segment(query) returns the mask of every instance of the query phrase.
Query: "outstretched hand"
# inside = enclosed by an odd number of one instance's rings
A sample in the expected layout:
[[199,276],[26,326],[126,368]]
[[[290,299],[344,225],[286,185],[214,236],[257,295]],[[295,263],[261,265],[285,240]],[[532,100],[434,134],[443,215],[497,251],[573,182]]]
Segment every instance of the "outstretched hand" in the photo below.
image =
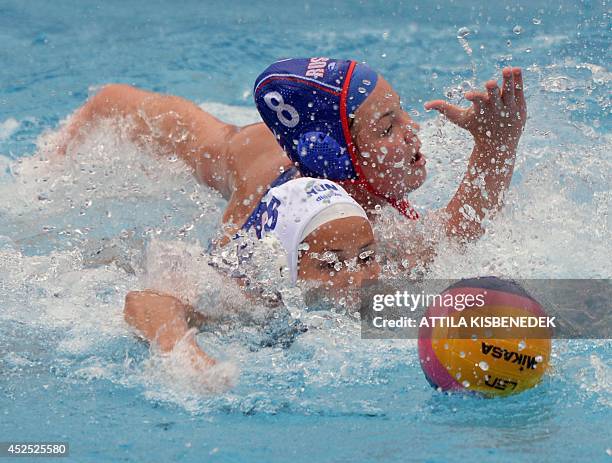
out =
[[503,68],[503,83],[501,91],[496,80],[487,81],[485,85],[486,91],[470,91],[465,93],[465,98],[473,103],[470,108],[462,108],[442,100],[435,100],[425,103],[425,109],[429,110],[434,109],[445,115],[453,123],[469,131],[473,136],[476,143],[486,149],[495,149],[495,151],[515,151],[526,121],[527,116],[521,69],[517,67],[513,68]]

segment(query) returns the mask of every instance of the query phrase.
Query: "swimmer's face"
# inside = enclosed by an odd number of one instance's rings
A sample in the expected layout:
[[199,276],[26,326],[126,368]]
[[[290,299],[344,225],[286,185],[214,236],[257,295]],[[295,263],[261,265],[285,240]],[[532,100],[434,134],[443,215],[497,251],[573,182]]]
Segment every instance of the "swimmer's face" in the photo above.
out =
[[356,111],[354,123],[351,129],[358,153],[358,158],[365,175],[377,190],[392,197],[399,198],[421,186],[426,179],[425,159],[420,151],[421,143],[417,135],[419,127],[401,107],[399,95],[395,92],[387,81],[379,75],[375,89]]
[[363,280],[376,278],[380,272],[380,267],[376,260],[374,235],[369,221],[361,217],[348,217],[331,221],[318,228],[306,237],[304,241],[308,246],[308,250],[300,251],[298,274],[300,279],[320,282],[332,292],[340,291],[346,288],[358,288]]

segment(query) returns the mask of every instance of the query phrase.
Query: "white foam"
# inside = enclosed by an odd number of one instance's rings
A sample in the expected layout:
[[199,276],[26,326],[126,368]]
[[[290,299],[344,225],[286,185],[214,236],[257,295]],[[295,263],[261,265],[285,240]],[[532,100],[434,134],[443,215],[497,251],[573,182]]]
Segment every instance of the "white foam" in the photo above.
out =
[[239,373],[237,365],[229,362],[220,362],[212,366],[206,365],[201,363],[194,365],[194,360],[190,356],[190,349],[180,343],[169,353],[165,354],[154,352],[145,363],[144,370],[146,382],[153,386],[151,390],[161,388],[176,394],[180,397],[191,396],[197,397],[203,394],[217,393],[224,392],[235,386]]
[[204,314],[213,319],[218,319],[228,312],[237,312],[242,308],[250,305],[235,281],[221,274],[209,265],[209,258],[200,245],[178,241],[165,242],[158,240],[152,240],[149,245],[145,254],[144,269],[139,286],[144,289],[150,289],[171,295],[195,307]]

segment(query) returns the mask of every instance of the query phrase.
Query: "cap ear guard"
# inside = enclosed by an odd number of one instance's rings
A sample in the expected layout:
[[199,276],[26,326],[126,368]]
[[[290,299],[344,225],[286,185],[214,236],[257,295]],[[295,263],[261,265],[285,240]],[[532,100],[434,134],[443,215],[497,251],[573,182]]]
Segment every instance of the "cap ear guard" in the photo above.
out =
[[310,131],[301,135],[298,140],[298,155],[302,173],[307,176],[310,174],[323,178],[327,178],[331,180],[340,180],[354,175],[354,171],[349,153],[346,148],[342,148],[338,141],[328,134],[318,131]]

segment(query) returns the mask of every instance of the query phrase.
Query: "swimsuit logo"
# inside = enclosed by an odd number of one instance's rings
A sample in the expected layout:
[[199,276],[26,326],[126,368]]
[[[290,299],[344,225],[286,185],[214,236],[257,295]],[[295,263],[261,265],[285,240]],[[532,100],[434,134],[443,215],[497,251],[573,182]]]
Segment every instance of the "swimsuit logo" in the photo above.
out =
[[307,77],[319,78],[323,78],[325,73],[326,65],[327,61],[329,61],[329,58],[310,58],[305,75]]
[[264,101],[268,108],[275,112],[280,122],[287,127],[292,128],[298,124],[300,119],[299,114],[295,108],[289,104],[285,104],[283,97],[280,93],[275,91],[267,93],[264,97]]

